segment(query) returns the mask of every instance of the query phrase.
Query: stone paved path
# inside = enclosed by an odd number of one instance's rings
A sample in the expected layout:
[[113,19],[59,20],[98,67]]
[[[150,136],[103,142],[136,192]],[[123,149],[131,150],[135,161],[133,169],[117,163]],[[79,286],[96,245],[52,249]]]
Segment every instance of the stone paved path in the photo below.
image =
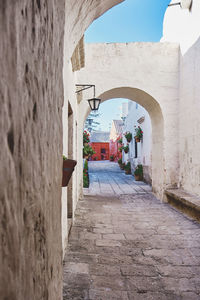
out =
[[90,181],[90,185],[89,190],[85,189],[85,195],[102,195],[100,194],[109,195],[131,194],[136,193],[145,193],[151,190],[150,186],[140,181],[140,182],[135,181],[133,175],[126,175],[124,171],[121,171],[117,163],[106,161],[98,161],[96,162],[89,162]]
[[[150,191],[145,191],[136,192],[138,188],[144,189],[144,184],[138,186],[132,179],[123,179],[129,187],[131,180],[135,192],[123,194],[115,189],[109,189],[105,173],[100,163],[97,170],[97,165],[90,166],[94,177],[98,179],[99,195],[91,195],[96,192],[92,187],[87,191],[88,195],[78,203],[75,222],[71,232],[67,253],[64,262],[64,300],[69,299],[79,300],[83,299],[114,300],[157,300],[174,299],[195,300],[200,299],[200,225],[179,213],[169,206],[156,199]],[[113,175],[108,167],[109,177],[115,181],[126,176],[115,169]],[[102,181],[106,188],[106,197],[103,193]],[[97,183],[96,179],[91,182]],[[119,186],[120,191],[123,188]]]

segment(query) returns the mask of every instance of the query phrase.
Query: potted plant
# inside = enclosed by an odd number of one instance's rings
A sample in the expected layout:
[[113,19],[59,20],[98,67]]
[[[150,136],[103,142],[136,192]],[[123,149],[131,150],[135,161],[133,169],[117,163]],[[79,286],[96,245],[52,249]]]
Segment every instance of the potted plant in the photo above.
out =
[[125,168],[125,174],[128,174],[126,175],[131,174],[131,165],[129,161],[125,166],[124,170]]
[[117,151],[122,152],[123,148],[123,146],[122,146],[117,149],[119,150]]
[[128,153],[129,151],[129,145],[125,145],[127,146],[123,146],[123,149],[125,153]]
[[143,132],[140,126],[136,127],[135,125],[135,134],[134,139],[135,137],[136,142],[140,142],[140,140],[141,140],[143,136]]
[[114,161],[114,155],[112,153],[110,156],[110,161]]
[[119,138],[117,141],[118,144],[122,144],[122,138]]
[[143,167],[140,163],[139,166],[138,164],[134,172],[134,176],[136,181],[139,181],[143,179]]
[[124,170],[126,164],[124,163],[123,162],[120,166],[120,169],[123,170]]
[[76,161],[71,159],[67,159],[67,157],[63,155],[63,170],[62,183],[62,187],[63,187],[67,186],[70,179],[74,170],[74,166],[75,167],[77,163]]
[[122,159],[120,157],[118,160],[118,164],[121,165],[122,163]]
[[126,137],[127,142],[131,142],[132,138],[132,133],[128,131],[123,135]]

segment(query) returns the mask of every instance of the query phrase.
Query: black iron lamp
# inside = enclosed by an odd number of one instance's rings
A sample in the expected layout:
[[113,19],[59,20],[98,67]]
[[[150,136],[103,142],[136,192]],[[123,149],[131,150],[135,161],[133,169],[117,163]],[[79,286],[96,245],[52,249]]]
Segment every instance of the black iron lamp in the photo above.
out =
[[88,102],[90,107],[92,111],[95,111],[99,109],[99,104],[100,106],[101,99],[97,98],[90,98],[92,99],[88,99]]
[[93,87],[94,91],[94,97],[90,99],[87,100],[92,111],[97,111],[99,108],[99,104],[100,106],[101,99],[95,97],[95,85],[81,84],[76,84],[76,87],[83,87],[75,92],[78,93],[82,91]]

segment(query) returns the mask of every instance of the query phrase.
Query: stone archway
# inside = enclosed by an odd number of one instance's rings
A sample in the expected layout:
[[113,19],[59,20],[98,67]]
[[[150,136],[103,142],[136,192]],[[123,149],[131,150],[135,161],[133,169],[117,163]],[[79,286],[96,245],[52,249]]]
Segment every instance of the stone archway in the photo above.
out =
[[[160,199],[163,199],[163,192],[167,184],[165,176],[166,169],[165,162],[166,160],[164,152],[164,123],[163,114],[161,108],[159,104],[152,96],[145,92],[141,90],[135,88],[125,87],[121,87],[119,88],[111,89],[97,96],[104,102],[111,99],[120,98],[125,98],[134,101],[138,103],[146,109],[150,116],[152,125],[152,186],[153,190]],[[86,119],[91,109],[87,108],[85,113],[84,120]]]

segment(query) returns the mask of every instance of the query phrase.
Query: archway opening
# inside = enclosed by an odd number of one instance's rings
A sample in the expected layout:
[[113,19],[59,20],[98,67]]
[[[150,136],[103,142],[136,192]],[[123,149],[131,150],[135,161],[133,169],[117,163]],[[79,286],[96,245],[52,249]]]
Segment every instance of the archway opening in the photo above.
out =
[[[152,188],[156,195],[161,199],[163,198],[164,182],[164,175],[165,171],[164,162],[164,148],[163,144],[164,138],[164,124],[163,115],[159,103],[150,95],[144,91],[135,88],[127,87],[119,87],[121,88],[116,88],[106,91],[98,96],[103,102],[112,99],[122,98],[131,100],[141,105],[147,111],[149,115],[151,120],[152,130]],[[85,114],[84,122],[91,111],[87,107]]]

